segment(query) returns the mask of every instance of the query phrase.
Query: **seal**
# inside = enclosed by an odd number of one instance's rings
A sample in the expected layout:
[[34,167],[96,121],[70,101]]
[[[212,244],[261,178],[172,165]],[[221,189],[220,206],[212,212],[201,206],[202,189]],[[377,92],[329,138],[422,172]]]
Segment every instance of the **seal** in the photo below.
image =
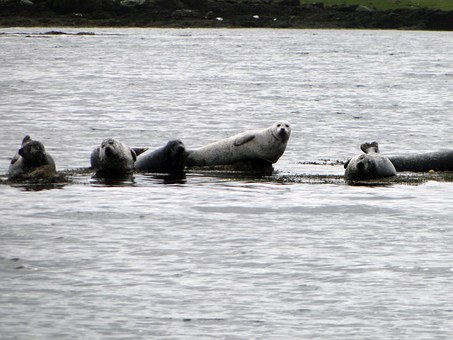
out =
[[356,156],[349,160],[344,166],[346,170],[344,175],[346,180],[362,180],[382,178],[394,176],[396,175],[396,169],[390,160],[386,157],[380,154],[378,144],[376,141],[371,143],[365,143],[361,145],[361,150],[365,153]]
[[389,156],[390,161],[392,162],[395,167],[397,171],[425,172],[429,172],[430,170],[437,171],[453,171],[453,150],[439,150],[439,151],[423,153]]
[[149,150],[139,155],[135,163],[135,169],[140,170],[157,173],[178,173],[183,171],[185,167],[187,156],[185,146],[181,140],[170,140],[166,145],[154,150]]
[[102,141],[101,145],[97,147],[92,151],[90,159],[92,169],[102,174],[121,174],[133,171],[135,162],[137,157],[135,151],[128,146],[112,138],[109,138]]
[[216,142],[212,143],[200,148],[188,151],[188,155],[187,166],[203,166],[226,165],[231,165],[238,162],[246,162],[250,161],[270,165],[277,162],[285,151],[291,132],[291,128],[289,123],[285,121],[279,121],[274,123],[271,127],[259,130],[250,130]]
[[15,179],[25,178],[30,179],[38,179],[50,177],[56,175],[56,169],[54,159],[46,151],[44,146],[41,142],[31,139],[29,135],[26,135],[23,139],[20,149],[17,152],[12,159],[8,171],[8,179]]

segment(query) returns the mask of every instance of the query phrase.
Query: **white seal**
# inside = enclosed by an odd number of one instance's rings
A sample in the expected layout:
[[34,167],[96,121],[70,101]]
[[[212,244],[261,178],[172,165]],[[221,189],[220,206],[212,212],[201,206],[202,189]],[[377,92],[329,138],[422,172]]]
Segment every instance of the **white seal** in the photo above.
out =
[[393,164],[387,157],[380,154],[378,144],[376,141],[371,143],[365,143],[361,145],[361,148],[364,153],[356,156],[351,159],[344,165],[345,169],[345,180],[361,180],[381,178],[395,176],[396,174],[396,170]]
[[247,161],[253,161],[264,162],[270,164],[276,163],[283,154],[286,148],[291,132],[290,123],[283,121],[275,122],[271,127],[264,129],[247,131],[228,138],[224,139],[218,141],[197,149],[189,151],[188,155],[187,166],[193,166],[231,165],[236,162]]

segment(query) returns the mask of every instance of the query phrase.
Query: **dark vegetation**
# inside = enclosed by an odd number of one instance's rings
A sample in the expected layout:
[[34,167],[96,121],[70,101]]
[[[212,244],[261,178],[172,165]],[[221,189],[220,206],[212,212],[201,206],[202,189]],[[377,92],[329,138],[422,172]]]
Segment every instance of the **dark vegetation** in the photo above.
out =
[[286,28],[357,28],[404,29],[453,30],[453,10],[445,11],[434,8],[405,7],[386,9],[378,9],[357,4],[339,5],[316,2],[309,3],[305,1],[292,0],[123,0],[0,0],[0,27],[27,26],[120,27],[259,27]]

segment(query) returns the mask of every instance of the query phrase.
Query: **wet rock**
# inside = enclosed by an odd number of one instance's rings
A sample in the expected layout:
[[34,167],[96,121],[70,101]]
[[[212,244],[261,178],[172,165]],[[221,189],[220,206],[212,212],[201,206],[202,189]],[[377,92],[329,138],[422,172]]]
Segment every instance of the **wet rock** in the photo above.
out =
[[120,1],[120,3],[121,6],[132,7],[137,7],[142,5],[145,4],[146,0],[124,0]]
[[84,12],[88,12],[110,8],[111,8],[113,3],[112,0],[51,0],[50,8],[55,11],[61,13]]
[[199,12],[194,10],[186,9],[177,9],[179,10],[175,10],[171,15],[171,18],[175,19],[188,18],[195,18],[199,17]]
[[373,12],[376,11],[366,6],[360,5],[356,8],[356,10],[354,11],[359,12]]

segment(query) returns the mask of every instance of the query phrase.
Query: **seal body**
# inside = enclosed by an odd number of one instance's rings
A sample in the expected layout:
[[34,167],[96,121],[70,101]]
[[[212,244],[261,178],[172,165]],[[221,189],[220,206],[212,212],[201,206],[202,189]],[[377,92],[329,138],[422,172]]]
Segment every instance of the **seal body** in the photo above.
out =
[[33,140],[28,135],[23,138],[21,147],[12,159],[8,171],[8,179],[18,179],[27,176],[28,178],[30,174],[37,174],[33,177],[49,177],[56,174],[56,169],[54,160],[46,151],[44,146],[41,142]]
[[158,173],[175,173],[182,172],[184,169],[186,164],[187,154],[185,146],[181,140],[171,140],[166,145],[155,150],[149,150],[139,155],[135,163],[135,169],[140,170]]
[[432,170],[437,171],[453,171],[453,150],[442,150],[438,151],[425,153],[404,155],[396,156],[389,156],[390,161],[392,162],[395,167],[397,171],[425,172]]
[[269,164],[276,163],[283,154],[286,148],[291,132],[290,123],[284,121],[274,123],[271,127],[260,130],[250,130],[225,139],[220,140],[200,148],[188,152],[187,166],[193,166],[231,165],[237,162],[252,161],[263,162]]
[[97,147],[92,151],[90,159],[92,169],[96,170],[97,172],[109,174],[120,174],[133,171],[135,161],[137,157],[135,151],[126,145],[112,138],[109,138],[102,141],[101,145]]
[[349,160],[345,165],[345,180],[362,180],[382,178],[394,176],[396,175],[396,169],[390,160],[386,157],[380,154],[377,141],[372,143],[365,143],[361,145],[361,148],[364,153],[356,156]]

